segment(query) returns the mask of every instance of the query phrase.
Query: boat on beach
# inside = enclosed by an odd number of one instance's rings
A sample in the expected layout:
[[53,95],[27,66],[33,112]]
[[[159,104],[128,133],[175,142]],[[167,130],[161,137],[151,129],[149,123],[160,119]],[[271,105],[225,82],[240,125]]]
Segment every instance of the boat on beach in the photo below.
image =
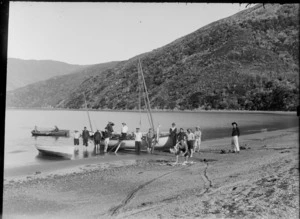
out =
[[[172,139],[169,137],[169,133],[160,133],[159,129],[160,125],[155,129],[153,119],[151,112],[150,102],[149,100],[147,88],[143,73],[142,66],[140,61],[139,59],[138,66],[138,72],[139,84],[138,82],[139,90],[139,96],[138,100],[139,104],[139,110],[141,114],[141,107],[142,95],[146,107],[147,109],[147,114],[150,126],[155,133],[155,138],[153,138],[152,143],[152,149],[167,150],[172,147],[174,146],[173,143]],[[108,148],[112,150],[113,149],[117,147],[119,148],[126,149],[134,149],[135,147],[135,140],[133,135],[127,135],[126,139],[122,139],[120,138],[120,134],[113,134],[109,141]],[[146,133],[143,133],[142,141],[141,145],[141,149],[147,149]],[[104,145],[105,145],[104,140],[99,144]],[[140,127],[141,125],[141,120],[140,122]]]
[[31,131],[32,135],[35,136],[63,136],[68,137],[69,135],[69,130],[57,130],[59,131],[51,130],[40,130],[42,131],[36,130]]
[[[128,134],[126,139],[120,139],[121,134],[114,134],[110,140],[108,146],[109,150],[110,149],[116,148],[119,144],[121,144],[120,147],[122,149],[134,149],[135,147],[135,140],[133,136]],[[158,138],[154,139],[153,140],[152,145],[156,146],[155,147],[155,150],[169,150],[169,148],[173,146],[172,144],[172,140],[169,136],[169,134],[162,134],[160,132]],[[141,149],[146,149],[147,147],[146,137],[146,133],[143,133],[142,141],[141,145]],[[99,144],[104,145],[104,140]]]
[[74,152],[74,147],[72,146],[49,146],[35,145],[35,146],[41,155],[52,156],[67,158],[71,158],[73,156]]

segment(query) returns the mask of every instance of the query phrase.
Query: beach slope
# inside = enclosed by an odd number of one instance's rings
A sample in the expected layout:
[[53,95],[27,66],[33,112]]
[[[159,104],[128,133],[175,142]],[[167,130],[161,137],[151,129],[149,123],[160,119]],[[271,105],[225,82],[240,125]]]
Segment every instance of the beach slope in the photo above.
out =
[[113,159],[102,160],[70,161],[64,171],[56,170],[42,170],[40,174],[17,176],[6,176],[4,182],[3,211],[5,218],[221,218],[299,218],[299,178],[298,153],[299,149],[298,128],[282,130],[241,136],[240,141],[244,149],[239,154],[227,153],[220,153],[222,149],[226,151],[230,149],[230,138],[219,139],[202,142],[202,152],[189,160],[194,162],[188,165],[169,165],[175,160],[174,155],[166,153],[157,153],[153,155],[130,156],[125,160],[121,160],[122,156],[107,155]]

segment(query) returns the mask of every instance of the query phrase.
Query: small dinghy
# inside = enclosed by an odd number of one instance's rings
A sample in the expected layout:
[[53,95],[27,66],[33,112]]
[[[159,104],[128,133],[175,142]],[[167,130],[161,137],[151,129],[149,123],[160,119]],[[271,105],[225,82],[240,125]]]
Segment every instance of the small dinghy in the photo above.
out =
[[72,146],[49,146],[35,145],[37,149],[40,153],[41,155],[50,156],[55,156],[60,157],[71,158],[73,156],[74,152],[74,147]]

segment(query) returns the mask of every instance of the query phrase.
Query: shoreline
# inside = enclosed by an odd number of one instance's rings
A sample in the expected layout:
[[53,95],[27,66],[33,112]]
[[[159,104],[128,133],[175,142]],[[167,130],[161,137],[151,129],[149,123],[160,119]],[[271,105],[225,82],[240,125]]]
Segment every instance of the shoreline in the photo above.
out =
[[[42,165],[38,163],[30,165],[19,167],[14,167],[4,168],[4,184],[12,180],[19,180],[23,181],[29,178],[37,178],[46,177],[53,174],[63,175],[73,173],[77,173],[81,172],[81,169],[86,169],[82,167],[89,165],[91,169],[96,168],[100,166],[109,168],[111,166],[118,166],[121,162],[123,166],[124,165],[130,165],[136,163],[137,160],[144,159],[146,160],[151,159],[156,156],[167,156],[174,157],[172,153],[156,151],[153,156],[152,154],[147,154],[146,151],[143,151],[141,156],[136,156],[133,151],[129,153],[125,151],[121,152],[117,155],[111,152],[102,156],[97,156],[75,160],[56,160],[52,163],[48,163]],[[259,139],[263,137],[271,136],[285,132],[299,132],[298,126],[292,128],[262,132],[244,135],[240,137],[240,144],[243,145],[247,140],[245,139]],[[209,151],[220,150],[219,146],[223,144],[229,144],[231,141],[231,137],[219,138],[205,140],[201,142],[201,151]],[[227,145],[225,149],[231,149]]]
[[[8,218],[71,218],[214,218],[299,218],[299,157],[298,128],[291,128],[282,130],[246,135],[240,138],[241,146],[247,147],[240,154],[226,153],[220,153],[221,149],[230,149],[230,137],[221,139],[202,142],[202,154],[195,154],[189,165],[170,165],[176,160],[173,154],[158,153],[154,155],[143,154],[138,157],[131,154],[118,161],[121,156],[107,156],[103,159],[87,159],[67,164],[63,162],[56,166],[49,166],[45,169],[35,174],[27,175],[23,179],[5,180],[3,198],[3,217]],[[180,164],[184,158],[180,156]],[[59,169],[60,164],[64,169]]]
[[[208,112],[215,113],[245,113],[264,114],[262,113],[271,114],[279,114],[296,115],[297,117],[297,111],[260,111],[240,110],[219,110],[215,109],[209,110],[200,109],[194,110],[167,110],[155,109],[151,109],[152,113],[158,112],[173,113],[206,113],[204,112],[210,113]],[[40,111],[38,110],[45,111],[86,111],[86,109],[77,109],[57,108],[29,108],[23,107],[25,108],[11,107],[6,107],[6,110],[33,110]],[[108,109],[88,109],[88,111],[108,112],[131,112],[138,113],[141,111],[137,110],[120,110],[112,109],[114,110]],[[149,111],[145,110],[141,110],[142,113],[146,113]]]
[[[221,150],[227,150],[231,149],[229,137],[201,142],[201,154],[197,153],[190,159],[191,163],[187,165],[171,165],[175,160],[175,155],[168,153],[155,153],[155,155],[143,154],[139,156],[132,154],[115,156],[109,155],[102,158],[97,158],[58,163],[51,165],[47,165],[45,169],[23,175],[23,179],[13,176],[9,182],[7,176],[4,183],[3,204],[3,215],[8,218],[64,218],[68,217],[79,218],[221,218],[299,218],[299,159],[298,155],[299,149],[298,135],[299,127],[240,136],[240,145],[246,147],[238,154],[228,153],[222,154]],[[180,164],[185,159],[180,156]]]

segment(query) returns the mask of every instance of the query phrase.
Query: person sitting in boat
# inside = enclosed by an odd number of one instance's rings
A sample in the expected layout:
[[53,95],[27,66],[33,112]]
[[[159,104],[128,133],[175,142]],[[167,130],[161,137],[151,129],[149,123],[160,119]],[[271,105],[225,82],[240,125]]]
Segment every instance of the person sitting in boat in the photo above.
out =
[[37,126],[34,127],[34,132],[37,132],[35,133],[39,132],[37,128]]
[[122,123],[121,134],[121,138],[122,140],[126,139],[127,134],[128,130],[128,127],[125,122]]
[[176,124],[174,123],[172,123],[172,126],[169,131],[170,135],[169,135],[172,140],[172,147],[176,145],[177,139],[177,131]]
[[55,132],[59,131],[58,127],[56,125],[53,131],[55,131]]
[[87,147],[88,146],[88,142],[89,138],[90,137],[89,132],[86,128],[85,126],[84,129],[82,133],[83,143],[83,145]]
[[104,128],[108,130],[108,132],[113,133],[114,132],[113,128],[114,124],[113,122],[108,122],[107,126]]

